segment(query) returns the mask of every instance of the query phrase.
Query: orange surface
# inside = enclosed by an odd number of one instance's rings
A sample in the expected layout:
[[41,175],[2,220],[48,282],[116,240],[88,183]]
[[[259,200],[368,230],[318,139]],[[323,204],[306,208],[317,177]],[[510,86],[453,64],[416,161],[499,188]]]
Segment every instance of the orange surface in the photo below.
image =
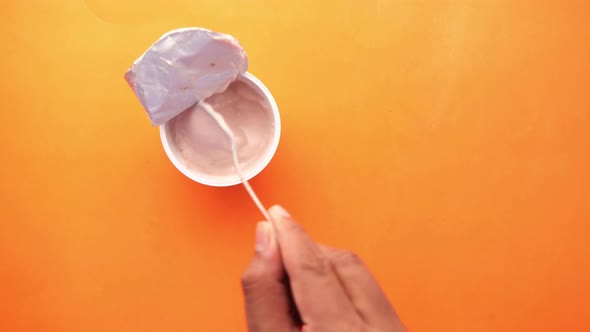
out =
[[354,1],[229,1],[148,0],[88,1],[6,0],[0,5],[2,128],[0,132],[0,331],[92,332],[97,331],[245,331],[239,277],[253,250],[254,224],[261,217],[241,187],[217,189],[194,184],[174,169],[161,148],[158,135],[122,77],[129,64],[165,31],[182,26],[203,26],[239,37],[250,58],[250,71],[264,81],[276,98],[282,114],[284,130],[278,153],[269,167],[252,182],[266,203],[279,202],[288,208],[318,240],[359,252],[373,269],[411,331],[590,331],[590,75],[590,6],[582,1]]

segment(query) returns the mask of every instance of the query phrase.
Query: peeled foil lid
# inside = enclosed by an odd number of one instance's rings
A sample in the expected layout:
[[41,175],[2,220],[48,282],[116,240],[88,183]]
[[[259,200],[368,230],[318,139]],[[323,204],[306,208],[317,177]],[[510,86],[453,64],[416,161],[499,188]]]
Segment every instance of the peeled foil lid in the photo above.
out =
[[167,32],[147,50],[143,55],[139,57],[125,74],[125,78],[146,110],[153,125],[158,126],[163,124],[202,100],[214,94],[223,92],[241,74],[246,72],[248,65],[247,57],[238,40],[229,35],[215,32],[201,28],[183,28]]

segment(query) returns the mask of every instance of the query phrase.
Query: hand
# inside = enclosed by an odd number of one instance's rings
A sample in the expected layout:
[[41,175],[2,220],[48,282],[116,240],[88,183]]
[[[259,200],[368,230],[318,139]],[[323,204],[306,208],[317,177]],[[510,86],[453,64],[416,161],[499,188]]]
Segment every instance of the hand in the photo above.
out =
[[406,331],[388,300],[378,284],[360,258],[351,252],[334,249],[318,244],[311,239],[299,224],[282,207],[274,206],[269,211],[274,223],[261,222],[257,225],[255,255],[242,277],[248,326],[249,332],[290,332],[301,331],[304,325],[306,332],[402,332]]

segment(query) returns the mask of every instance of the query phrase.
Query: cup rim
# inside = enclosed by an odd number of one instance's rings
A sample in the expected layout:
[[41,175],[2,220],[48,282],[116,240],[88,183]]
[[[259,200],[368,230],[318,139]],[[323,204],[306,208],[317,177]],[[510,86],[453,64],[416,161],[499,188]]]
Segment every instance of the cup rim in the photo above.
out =
[[[261,172],[270,162],[274,156],[278,147],[281,131],[281,125],[280,116],[277,104],[269,90],[262,82],[249,72],[238,75],[236,80],[246,83],[260,91],[270,105],[274,122],[274,135],[271,144],[266,153],[256,165],[243,175],[246,180],[250,180]],[[174,166],[184,175],[194,181],[205,185],[217,187],[224,187],[233,186],[241,183],[240,179],[226,180],[221,180],[202,175],[191,170],[182,163],[173,151],[169,137],[169,121],[159,126],[160,130],[160,136],[163,147],[167,156]]]

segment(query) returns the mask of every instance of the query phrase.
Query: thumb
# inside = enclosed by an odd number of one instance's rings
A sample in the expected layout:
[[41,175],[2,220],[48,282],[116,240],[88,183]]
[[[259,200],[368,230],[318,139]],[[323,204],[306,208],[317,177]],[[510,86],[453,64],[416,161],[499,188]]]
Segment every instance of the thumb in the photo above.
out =
[[295,313],[287,285],[286,276],[278,246],[271,224],[267,222],[261,222],[257,224],[256,235],[255,254],[251,262],[242,275],[242,284],[245,300],[245,306],[249,332],[299,331],[296,322],[293,318]]

